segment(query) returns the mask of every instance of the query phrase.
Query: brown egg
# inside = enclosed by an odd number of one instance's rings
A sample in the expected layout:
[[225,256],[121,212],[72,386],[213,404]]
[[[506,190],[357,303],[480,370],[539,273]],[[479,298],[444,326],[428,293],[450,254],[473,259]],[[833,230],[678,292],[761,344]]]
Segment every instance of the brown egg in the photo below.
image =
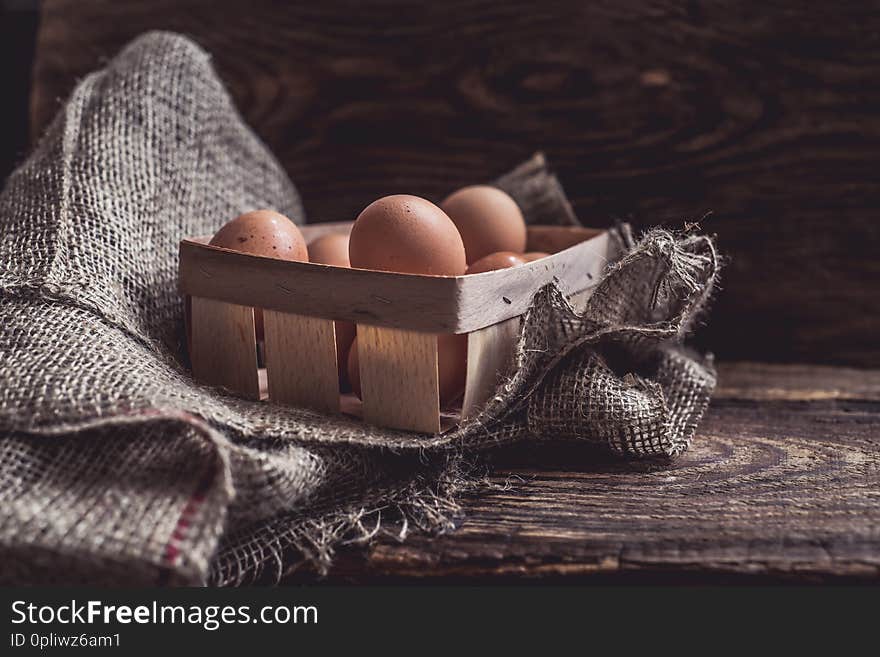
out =
[[343,267],[350,267],[349,254],[349,235],[341,233],[331,233],[320,236],[308,244],[308,253],[310,262]]
[[467,274],[474,274],[512,267],[526,263],[523,257],[515,253],[507,251],[492,253],[471,264],[466,271]]
[[461,236],[452,221],[439,207],[420,197],[409,195],[392,195],[379,199],[365,208],[358,217],[351,232],[349,250],[351,267],[406,273],[447,276],[462,275],[467,267],[464,247]]
[[522,257],[526,262],[530,262],[546,257],[550,255],[549,253],[541,252],[526,252]]
[[[445,407],[459,398],[464,392],[467,368],[467,335],[463,334],[438,335],[438,378],[439,400],[441,408]],[[348,376],[354,392],[358,397],[362,398],[360,379],[357,339],[355,339],[349,351],[347,364]]]
[[[349,234],[337,233],[331,233],[319,237],[308,244],[310,262],[341,267],[350,267],[348,248],[349,248]],[[340,386],[344,389],[348,387],[347,365],[348,353],[356,334],[356,326],[353,322],[335,321],[337,361],[340,381]]]
[[[349,246],[351,266],[358,268],[428,275],[456,276],[464,273],[467,266],[464,246],[461,237],[451,219],[437,206],[422,198],[409,195],[392,195],[375,201],[362,211],[352,229]],[[441,406],[453,400],[463,389],[466,368],[466,339],[462,350],[460,340],[453,340],[451,336],[440,336],[438,343],[438,368]],[[356,339],[349,352],[348,365],[349,378],[356,393],[360,395],[359,365]]]
[[300,230],[292,221],[283,215],[271,210],[258,210],[243,214],[228,222],[220,228],[210,241],[212,245],[246,253],[296,261],[308,261],[308,251]]
[[447,197],[440,205],[456,225],[464,243],[468,264],[472,264],[485,256],[498,251],[509,251],[520,254],[525,250],[527,235],[526,227],[522,212],[513,198],[499,188],[483,185],[463,187]]
[[[210,241],[210,245],[221,247],[241,252],[293,261],[308,261],[309,257],[304,239],[299,229],[289,218],[275,211],[263,209],[243,214],[228,222],[218,230]],[[262,310],[255,308],[255,324],[257,340],[262,340],[264,335]]]

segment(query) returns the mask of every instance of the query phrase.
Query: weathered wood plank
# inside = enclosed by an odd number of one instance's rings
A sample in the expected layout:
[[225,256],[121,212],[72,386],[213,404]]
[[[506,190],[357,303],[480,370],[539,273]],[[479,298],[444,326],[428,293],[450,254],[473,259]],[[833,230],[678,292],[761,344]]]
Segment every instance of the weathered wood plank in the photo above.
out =
[[714,396],[716,404],[726,401],[737,400],[772,401],[816,401],[827,400],[880,402],[880,371],[872,369],[858,369],[797,364],[781,366],[762,363],[738,363],[734,364],[721,364],[719,368],[719,385]]
[[[492,488],[475,491],[464,500],[464,515],[457,530],[437,538],[412,535],[405,543],[385,539],[367,551],[345,552],[329,579],[340,581],[453,579],[491,581],[529,577],[567,580],[636,581],[758,577],[769,579],[817,579],[848,578],[880,580],[880,378],[880,371],[742,363],[721,366],[721,388],[689,452],[670,468],[623,462],[578,445],[536,445],[504,450],[492,456]],[[311,577],[300,572],[291,581]]]
[[702,227],[718,234],[720,248],[732,258],[702,341],[725,359],[826,362],[879,367],[878,321],[880,180],[875,167],[880,139],[880,69],[875,39],[880,17],[873,3],[764,3],[752,6],[706,0],[623,1],[600,3],[553,0],[536,12],[532,1],[459,0],[433,4],[400,2],[244,3],[197,0],[45,0],[43,6],[32,100],[34,132],[40,133],[75,82],[136,35],[157,27],[189,34],[206,47],[246,119],[274,151],[300,189],[311,220],[350,219],[377,196],[405,191],[437,200],[457,186],[494,178],[538,149],[545,150],[581,217],[593,226],[612,217],[630,218],[639,228],[660,223],[674,228],[713,211]]

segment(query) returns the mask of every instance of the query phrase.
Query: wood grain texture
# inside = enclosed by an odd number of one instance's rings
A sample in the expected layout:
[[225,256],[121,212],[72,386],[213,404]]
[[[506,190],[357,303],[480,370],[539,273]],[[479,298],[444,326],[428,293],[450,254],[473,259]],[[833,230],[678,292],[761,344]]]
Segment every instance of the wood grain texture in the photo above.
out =
[[309,408],[328,413],[335,413],[340,411],[340,393],[334,323],[329,320],[267,310],[263,312],[265,332],[265,346],[268,396],[273,402]]
[[275,152],[300,189],[311,221],[350,219],[381,194],[406,192],[437,199],[460,185],[489,180],[541,148],[555,166],[579,216],[593,226],[615,217],[630,218],[638,228],[658,224],[677,228],[712,211],[701,228],[718,234],[720,249],[731,257],[712,317],[699,339],[723,358],[819,362],[880,366],[877,290],[880,286],[877,153],[880,146],[880,50],[876,47],[880,15],[873,3],[733,3],[711,0],[684,0],[591,2],[460,0],[433,4],[393,1],[290,3],[189,0],[46,0],[43,5],[32,99],[33,130],[38,135],[76,81],[145,29],[162,28],[189,34],[207,49],[246,119]]
[[357,324],[357,343],[360,371],[360,382],[363,405],[363,417],[366,422],[379,426],[428,433],[438,433],[441,428],[438,385],[438,358],[437,335]]
[[[607,231],[596,235],[593,229],[549,228],[542,230],[529,227],[527,250],[539,250],[533,246],[533,235],[539,234],[542,238],[539,242],[540,246],[550,247],[547,235],[554,233],[564,238],[558,245],[567,247],[558,253],[515,267],[458,277],[458,326],[468,329],[454,331],[461,333],[495,324],[521,315],[529,309],[536,292],[549,283],[555,282],[564,294],[571,295],[582,291],[598,281],[613,255],[613,245]],[[579,231],[585,231],[584,237],[595,235],[582,242],[568,245]]]
[[[540,245],[550,246],[550,242],[565,247],[563,251],[514,268],[456,277],[427,276],[374,271],[276,259],[236,252],[208,245],[206,237],[181,241],[179,251],[179,288],[186,294],[257,307],[330,319],[369,323],[373,325],[437,333],[465,333],[518,316],[527,310],[535,293],[550,281],[556,281],[564,293],[579,292],[598,279],[609,259],[611,243],[607,232],[577,227],[529,228],[529,236],[538,233]],[[302,231],[307,241],[312,238],[312,227],[306,225]]]
[[[344,551],[328,581],[494,582],[527,578],[561,581],[643,582],[778,581],[880,580],[880,371],[738,363],[720,367],[721,386],[690,450],[670,468],[621,461],[578,445],[545,443],[501,451],[493,455],[489,489],[477,490],[463,501],[464,513],[455,531],[437,538],[413,534],[403,544],[387,537],[368,550]],[[291,583],[314,577],[302,571],[288,578]]]
[[468,334],[466,382],[461,414],[462,418],[467,418],[477,413],[492,396],[498,387],[499,381],[511,373],[518,334],[520,326],[520,318],[516,317]]
[[191,297],[191,327],[192,335],[191,360],[194,379],[202,383],[224,387],[249,399],[259,399],[260,393],[258,378],[254,313],[253,308],[197,297]]

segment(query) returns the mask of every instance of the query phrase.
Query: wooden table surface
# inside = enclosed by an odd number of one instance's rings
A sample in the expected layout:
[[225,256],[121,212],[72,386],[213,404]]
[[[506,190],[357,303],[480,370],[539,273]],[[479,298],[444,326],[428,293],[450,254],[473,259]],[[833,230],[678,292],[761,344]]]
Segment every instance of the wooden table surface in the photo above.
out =
[[[492,456],[491,488],[475,491],[463,500],[463,516],[456,531],[437,538],[414,534],[402,543],[386,537],[367,550],[347,548],[324,582],[500,582],[532,577],[543,581],[646,582],[779,581],[876,581],[880,576],[880,371],[830,367],[737,363],[720,365],[721,384],[690,451],[669,468],[625,463],[576,445],[544,445],[507,449]],[[287,576],[287,583],[315,580],[315,574],[304,570]]]

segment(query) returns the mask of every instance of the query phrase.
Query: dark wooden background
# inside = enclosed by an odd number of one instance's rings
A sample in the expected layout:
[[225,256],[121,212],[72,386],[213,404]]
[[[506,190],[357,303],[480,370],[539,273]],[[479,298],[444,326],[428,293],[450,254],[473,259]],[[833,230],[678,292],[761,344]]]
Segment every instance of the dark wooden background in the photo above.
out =
[[710,212],[701,227],[718,234],[720,247],[731,259],[709,324],[697,338],[722,358],[880,366],[880,13],[876,2],[814,3],[608,0],[604,2],[459,0],[434,3],[392,1],[292,3],[185,0],[45,0],[38,40],[32,104],[33,132],[38,135],[78,77],[99,66],[131,38],[147,29],[164,28],[189,34],[209,50],[246,119],[275,151],[302,193],[311,221],[350,219],[373,198],[392,192],[408,192],[436,198],[462,184],[490,179],[539,149],[545,150],[584,221],[602,226],[613,217],[630,218],[639,228],[659,224],[677,228]]
[[27,154],[29,143],[29,98],[34,48],[39,12],[38,0],[0,0],[0,87],[3,91],[0,127],[0,188],[8,174]]

